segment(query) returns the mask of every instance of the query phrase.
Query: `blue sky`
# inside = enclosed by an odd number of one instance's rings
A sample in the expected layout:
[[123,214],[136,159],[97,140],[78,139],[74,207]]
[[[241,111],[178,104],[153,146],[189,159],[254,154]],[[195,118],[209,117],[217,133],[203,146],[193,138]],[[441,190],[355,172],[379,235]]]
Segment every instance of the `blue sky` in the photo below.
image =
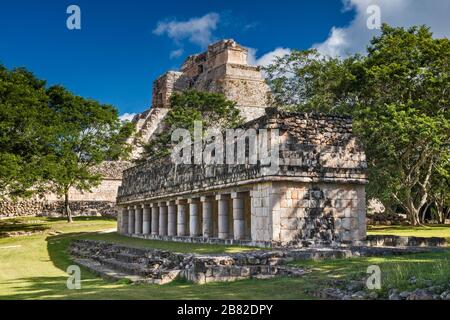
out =
[[[41,78],[46,79],[50,85],[61,84],[77,94],[115,105],[121,114],[141,112],[150,106],[152,82],[155,78],[169,69],[177,69],[187,55],[202,51],[207,42],[225,38],[233,38],[243,45],[252,48],[254,63],[266,63],[269,58],[293,48],[304,49],[315,47],[326,53],[343,54],[362,50],[368,38],[377,32],[361,26],[368,5],[375,3],[381,6],[382,20],[394,24],[428,23],[432,25],[438,36],[448,36],[449,25],[446,16],[449,11],[448,1],[431,0],[428,8],[417,8],[428,1],[412,0],[320,0],[310,1],[288,0],[267,1],[261,0],[203,0],[180,1],[108,0],[39,0],[2,0],[0,4],[0,62],[10,68],[24,66]],[[81,30],[68,30],[66,26],[67,7],[73,3],[81,8]]]

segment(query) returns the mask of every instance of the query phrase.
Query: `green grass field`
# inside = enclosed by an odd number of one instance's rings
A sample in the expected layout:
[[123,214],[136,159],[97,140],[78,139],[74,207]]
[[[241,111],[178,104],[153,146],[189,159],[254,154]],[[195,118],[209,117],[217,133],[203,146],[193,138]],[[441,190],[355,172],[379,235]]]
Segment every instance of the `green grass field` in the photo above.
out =
[[109,282],[94,276],[82,268],[82,288],[78,290],[70,290],[66,288],[67,275],[66,270],[71,263],[66,250],[71,240],[84,238],[111,241],[136,246],[141,246],[172,250],[180,252],[212,253],[235,252],[254,249],[244,247],[185,244],[125,238],[111,232],[115,225],[115,221],[98,218],[78,218],[71,225],[60,219],[31,217],[27,218],[0,220],[0,233],[24,230],[42,232],[32,235],[0,239],[0,299],[222,299],[314,299],[310,292],[322,286],[328,286],[328,280],[364,276],[367,266],[374,263],[379,264],[386,273],[387,284],[405,285],[404,281],[411,274],[424,280],[431,279],[438,282],[449,281],[449,253],[435,253],[398,257],[364,258],[345,260],[335,260],[316,262],[311,261],[299,263],[313,272],[301,278],[276,278],[268,280],[247,280],[228,283],[216,283],[199,285],[178,281],[163,286],[151,285],[134,285],[118,282]]
[[390,235],[405,236],[428,237],[442,237],[446,238],[449,245],[450,245],[450,225],[429,225],[417,227],[407,226],[370,226],[367,233],[375,235]]

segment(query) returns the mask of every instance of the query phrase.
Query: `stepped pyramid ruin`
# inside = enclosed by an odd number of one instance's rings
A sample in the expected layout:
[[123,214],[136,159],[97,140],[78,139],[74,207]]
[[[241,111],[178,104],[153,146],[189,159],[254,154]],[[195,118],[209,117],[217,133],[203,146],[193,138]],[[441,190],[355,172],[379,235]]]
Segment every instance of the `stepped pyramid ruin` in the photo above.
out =
[[[181,67],[180,71],[169,71],[164,74],[154,81],[151,107],[133,118],[133,122],[136,126],[136,135],[128,140],[133,146],[131,158],[135,160],[141,157],[143,145],[149,142],[155,134],[162,130],[162,122],[170,108],[170,97],[173,92],[191,89],[202,91],[223,93],[228,99],[236,102],[242,116],[247,120],[254,119],[264,114],[264,110],[267,105],[267,95],[269,90],[258,67],[249,65],[247,61],[248,50],[233,40],[223,40],[209,46],[205,52],[188,57]],[[117,190],[122,180],[122,171],[132,165],[128,162],[118,161],[116,162],[106,162],[96,168],[96,172],[103,174],[105,178],[100,185],[89,192],[82,193],[76,190],[70,191],[71,205],[74,215],[115,214]],[[49,194],[42,198],[35,198],[18,203],[6,202],[0,202],[0,216],[12,216],[41,214],[50,215],[60,215],[63,207],[62,199],[58,198],[55,194]]]
[[267,97],[269,89],[259,68],[248,64],[248,49],[238,44],[233,40],[223,40],[209,46],[206,52],[190,56],[186,59],[179,71],[169,71],[154,81],[153,86],[152,105],[150,109],[135,116],[132,122],[136,123],[137,135],[133,142],[134,146],[132,158],[139,158],[142,152],[142,144],[151,140],[153,135],[163,129],[161,123],[170,108],[170,98],[173,92],[191,89],[201,91],[221,93],[229,100],[236,102],[242,116],[248,121],[262,116],[267,105]]

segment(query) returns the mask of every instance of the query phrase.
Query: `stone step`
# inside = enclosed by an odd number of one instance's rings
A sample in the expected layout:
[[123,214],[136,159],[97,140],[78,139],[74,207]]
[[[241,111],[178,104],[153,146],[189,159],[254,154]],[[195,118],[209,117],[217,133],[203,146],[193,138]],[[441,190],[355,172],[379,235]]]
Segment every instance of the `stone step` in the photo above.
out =
[[155,270],[148,268],[142,264],[136,263],[132,263],[122,262],[117,260],[113,258],[106,258],[97,260],[101,264],[111,268],[118,271],[134,275],[150,278],[160,278],[159,270]]
[[142,276],[127,274],[129,273],[120,272],[114,269],[106,267],[106,266],[96,261],[90,259],[76,258],[75,257],[74,262],[86,268],[91,272],[102,277],[103,278],[109,280],[117,281],[122,279],[126,279],[133,283],[139,284],[142,283],[150,284],[155,283],[159,283],[155,279],[143,277]]
[[143,257],[135,254],[132,254],[123,252],[119,252],[119,253],[114,254],[114,258],[119,261],[129,263],[138,263],[144,259]]

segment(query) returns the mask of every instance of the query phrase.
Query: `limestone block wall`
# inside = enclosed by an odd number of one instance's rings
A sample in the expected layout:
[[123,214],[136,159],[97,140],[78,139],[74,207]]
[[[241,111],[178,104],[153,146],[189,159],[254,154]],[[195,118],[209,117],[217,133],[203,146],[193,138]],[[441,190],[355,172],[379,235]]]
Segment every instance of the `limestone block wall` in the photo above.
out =
[[272,241],[273,233],[273,218],[271,210],[273,206],[271,195],[272,190],[273,190],[271,181],[267,183],[256,184],[251,192],[251,238],[257,241]]
[[[126,168],[130,167],[130,163],[125,161],[108,161],[92,169],[93,173],[101,174],[105,177],[102,181],[100,185],[94,188],[89,192],[81,192],[73,188],[70,189],[69,196],[71,208],[74,216],[81,215],[90,215],[117,216],[116,200],[118,188],[121,185],[122,171]],[[63,212],[63,207],[64,203],[63,199],[54,193],[49,193],[29,199],[20,199],[16,201],[4,201],[0,202],[0,217],[33,216],[61,216]]]
[[354,184],[312,183],[290,182],[272,182],[270,183],[256,185],[252,193],[252,239],[256,241],[268,241],[268,239],[285,244],[296,244],[307,241],[330,243],[337,241],[363,240],[366,236],[365,215],[365,185]]

